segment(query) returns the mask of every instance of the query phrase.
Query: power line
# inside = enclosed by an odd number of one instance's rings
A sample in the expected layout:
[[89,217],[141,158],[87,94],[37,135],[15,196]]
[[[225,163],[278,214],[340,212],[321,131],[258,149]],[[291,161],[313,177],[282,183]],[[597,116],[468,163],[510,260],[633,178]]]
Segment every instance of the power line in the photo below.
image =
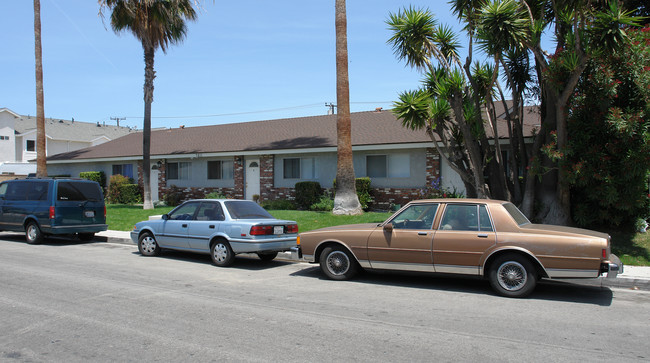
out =
[[[264,113],[289,110],[309,108],[318,107],[316,106],[322,107],[322,103],[317,103],[313,104],[304,105],[289,107],[272,109],[252,111],[231,113],[216,114],[200,115],[190,115],[168,116],[152,116],[152,119],[176,119],[181,118],[185,119],[192,118],[206,118],[215,117],[234,116],[252,114]],[[351,102],[351,104],[383,104],[392,103],[392,101],[383,101],[379,102]],[[142,116],[126,116],[120,119],[142,118]]]

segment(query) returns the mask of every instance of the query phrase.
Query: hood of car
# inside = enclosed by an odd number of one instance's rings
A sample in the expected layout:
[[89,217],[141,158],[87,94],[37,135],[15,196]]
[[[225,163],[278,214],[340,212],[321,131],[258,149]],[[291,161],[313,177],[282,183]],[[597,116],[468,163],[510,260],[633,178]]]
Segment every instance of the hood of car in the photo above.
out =
[[533,224],[528,224],[521,227],[522,231],[526,232],[535,233],[539,233],[557,235],[585,236],[595,237],[599,238],[608,239],[610,235],[592,230],[570,227],[553,225]]

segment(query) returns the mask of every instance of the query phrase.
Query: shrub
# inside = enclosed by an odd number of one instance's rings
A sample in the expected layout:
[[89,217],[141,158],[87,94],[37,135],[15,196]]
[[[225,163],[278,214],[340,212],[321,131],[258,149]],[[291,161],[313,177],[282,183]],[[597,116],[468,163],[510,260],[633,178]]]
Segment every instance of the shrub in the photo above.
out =
[[130,178],[117,174],[112,176],[111,175],[108,188],[107,199],[109,203],[128,204],[133,204],[142,202],[142,196],[140,188],[137,184],[132,184]]
[[[372,189],[371,186],[371,179],[368,177],[363,177],[359,178],[356,178],[355,181],[356,192],[361,206],[364,210],[368,210],[370,204],[374,201],[371,194]],[[333,193],[336,189],[336,179],[334,179],[333,184]]]
[[106,186],[106,176],[104,172],[102,171],[90,171],[86,172],[81,172],[79,175],[80,178],[89,180],[97,182],[103,188],[107,187]]
[[211,192],[205,195],[206,200],[207,199],[226,199],[226,196],[218,192]]
[[269,210],[295,210],[296,208],[295,204],[292,201],[288,200],[273,200],[271,201],[265,201],[261,203],[261,205],[264,209]]
[[334,202],[329,195],[322,195],[319,202],[311,205],[309,210],[316,211],[332,211],[334,207]]
[[178,206],[181,202],[184,196],[183,189],[180,188],[172,184],[163,197],[163,199],[166,205],[171,206]]
[[322,194],[322,188],[318,182],[308,181],[303,182],[299,182],[295,184],[296,202],[297,206],[301,209],[308,210],[312,204],[318,203]]

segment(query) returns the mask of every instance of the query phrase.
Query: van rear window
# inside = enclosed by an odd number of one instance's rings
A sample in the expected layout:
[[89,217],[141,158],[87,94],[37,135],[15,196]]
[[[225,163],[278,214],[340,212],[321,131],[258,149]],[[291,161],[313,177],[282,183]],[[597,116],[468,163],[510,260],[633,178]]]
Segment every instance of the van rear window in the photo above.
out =
[[78,182],[59,182],[58,185],[57,196],[57,200],[64,201],[100,201],[102,198],[101,191],[98,185],[94,183]]

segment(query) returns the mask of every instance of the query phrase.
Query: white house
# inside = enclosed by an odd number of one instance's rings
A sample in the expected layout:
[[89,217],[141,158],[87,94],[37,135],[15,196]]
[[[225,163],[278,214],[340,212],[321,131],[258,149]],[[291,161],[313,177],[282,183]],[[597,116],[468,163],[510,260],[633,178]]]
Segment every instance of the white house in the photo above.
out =
[[[0,108],[0,174],[8,174],[25,175],[36,172],[36,165],[33,161],[36,157],[36,117],[20,115],[7,108]],[[97,145],[136,132],[132,128],[96,123],[91,123],[69,120],[45,118],[46,142],[46,155],[50,156],[61,153],[73,151]]]

